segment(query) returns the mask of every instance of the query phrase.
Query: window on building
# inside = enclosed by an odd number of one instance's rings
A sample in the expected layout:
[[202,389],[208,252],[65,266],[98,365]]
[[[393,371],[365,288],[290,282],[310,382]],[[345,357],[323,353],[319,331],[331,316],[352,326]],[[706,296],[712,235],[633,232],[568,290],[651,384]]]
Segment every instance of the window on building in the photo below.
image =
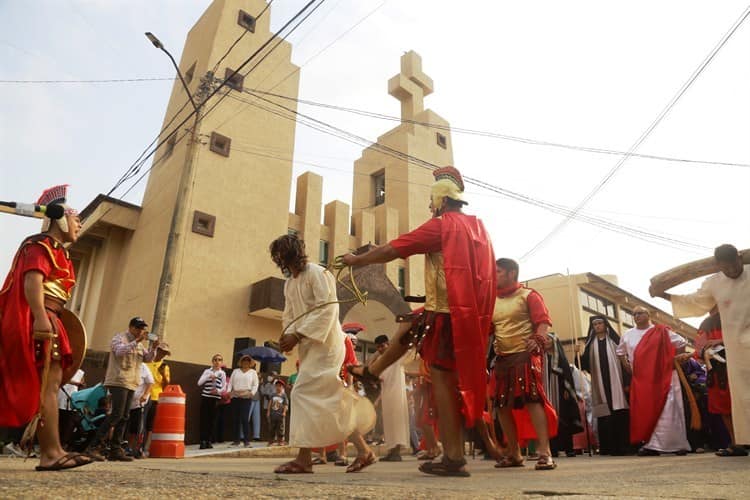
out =
[[593,313],[597,313],[605,316],[613,320],[617,321],[617,317],[614,303],[584,290],[580,290],[580,296],[581,306],[586,310]]
[[196,60],[184,74],[184,79],[186,84],[190,84],[192,80],[194,77],[195,69],[197,61]]
[[385,201],[385,172],[380,172],[380,173],[372,175],[372,181],[374,192],[374,205],[382,205]]
[[329,243],[324,240],[320,240],[319,251],[319,263],[323,266],[327,266],[329,257]]
[[623,308],[620,308],[620,313],[623,326],[628,326],[626,327],[632,328],[634,325],[634,321],[632,313],[633,312]]
[[447,149],[447,137],[444,135],[438,132],[436,135],[437,144],[444,149]]
[[239,11],[237,23],[248,31],[254,34],[256,23],[256,18],[250,14],[240,9]]
[[230,68],[226,68],[225,73],[226,86],[242,93],[244,81],[244,76],[240,72],[236,72]]
[[399,267],[398,270],[398,288],[399,292],[403,298],[405,295],[405,282],[406,276],[404,267]]
[[215,132],[212,132],[209,146],[211,151],[226,157],[228,157],[230,153],[231,143],[231,139]]
[[216,218],[215,216],[195,210],[192,223],[192,231],[196,233],[211,237],[213,237],[215,228]]

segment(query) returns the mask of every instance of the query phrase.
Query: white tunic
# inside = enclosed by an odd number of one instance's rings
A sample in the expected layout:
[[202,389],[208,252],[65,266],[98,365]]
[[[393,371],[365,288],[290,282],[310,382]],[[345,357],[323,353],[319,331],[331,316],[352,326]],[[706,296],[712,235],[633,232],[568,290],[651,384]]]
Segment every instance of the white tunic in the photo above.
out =
[[728,378],[732,404],[732,420],[736,444],[750,444],[750,376],[750,265],[745,265],[742,274],[736,279],[727,278],[723,273],[715,274],[706,279],[698,291],[692,294],[671,296],[675,317],[696,317],[705,314],[717,304],[721,319],[723,339],[726,354]]
[[[344,337],[338,318],[339,306],[335,303],[318,309],[296,321],[286,333],[295,332],[303,336],[298,346],[300,365],[291,403],[290,428],[290,446],[303,448],[322,447],[342,442],[355,431],[367,432],[375,425],[375,410],[369,401],[346,389],[339,375],[345,354]],[[288,279],[285,284],[285,307],[282,319],[283,328],[291,323],[294,319],[320,305],[337,300],[334,276],[316,264],[307,264],[306,268],[295,278]]]
[[382,384],[381,399],[385,445],[388,450],[398,445],[406,447],[409,443],[409,414],[403,362],[408,353],[381,373]]
[[[663,452],[674,452],[692,449],[687,439],[687,433],[680,381],[676,371],[672,370],[670,386],[666,401],[651,437],[644,447],[653,450]],[[638,366],[634,353],[637,346],[651,326],[646,329],[631,328],[623,335],[616,351],[618,356],[627,356],[634,371],[650,368]],[[685,338],[669,330],[670,341],[676,350],[687,345]]]

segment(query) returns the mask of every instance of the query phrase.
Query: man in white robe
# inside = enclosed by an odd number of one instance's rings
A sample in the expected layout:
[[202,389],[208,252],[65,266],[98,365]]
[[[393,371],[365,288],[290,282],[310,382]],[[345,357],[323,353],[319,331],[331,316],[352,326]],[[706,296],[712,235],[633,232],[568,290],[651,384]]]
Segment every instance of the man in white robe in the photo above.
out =
[[672,302],[674,316],[679,317],[698,317],[710,311],[714,306],[718,306],[722,326],[723,340],[726,355],[728,379],[732,405],[732,423],[734,430],[734,442],[729,456],[746,456],[747,452],[740,445],[750,444],[750,391],[747,386],[750,379],[750,265],[744,265],[737,249],[731,245],[721,245],[715,249],[714,255],[720,271],[704,280],[699,290],[691,294],[680,295],[663,292],[655,294]]
[[371,403],[345,387],[339,375],[345,354],[344,334],[338,319],[339,311],[334,276],[319,265],[307,263],[303,241],[292,235],[284,235],[273,242],[270,249],[273,260],[288,277],[284,287],[285,305],[282,320],[284,331],[279,343],[282,351],[287,352],[298,345],[300,365],[291,405],[290,434],[290,446],[300,448],[297,458],[278,467],[276,473],[312,473],[311,448],[323,447],[350,439],[358,450],[357,459],[347,468],[347,472],[357,472],[377,461],[362,437],[374,424],[375,413]]
[[[688,442],[681,387],[679,378],[673,367],[671,373],[671,379],[666,399],[650,438],[638,452],[638,456],[648,456],[657,455],[661,452],[673,452],[683,456],[691,448]],[[635,391],[635,379],[645,372],[654,371],[658,368],[639,361],[635,355],[639,344],[650,330],[655,327],[650,320],[650,314],[648,310],[641,306],[634,307],[633,315],[636,326],[624,334],[615,352],[620,358],[626,371],[634,374],[634,381],[631,391]],[[676,351],[681,350],[687,345],[686,339],[668,329],[669,341]],[[638,417],[637,409],[633,406],[631,417],[632,422]],[[637,439],[633,434],[633,425],[631,422],[631,439]],[[631,405],[634,405],[633,393],[631,392]]]
[[[388,451],[387,455],[380,460],[385,461],[401,461],[400,449],[407,446],[409,442],[409,414],[403,362],[408,353],[384,370],[380,376],[382,381],[381,403],[385,446]],[[389,341],[387,335],[380,335],[374,340],[379,353],[385,352],[389,345]]]

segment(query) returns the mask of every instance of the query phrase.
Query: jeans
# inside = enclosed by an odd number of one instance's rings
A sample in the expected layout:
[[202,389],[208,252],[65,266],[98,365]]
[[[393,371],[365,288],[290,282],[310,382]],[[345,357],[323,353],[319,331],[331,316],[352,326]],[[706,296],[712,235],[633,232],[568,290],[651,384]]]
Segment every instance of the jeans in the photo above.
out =
[[110,427],[114,427],[110,444],[110,449],[113,450],[121,449],[123,440],[129,417],[129,412],[134,392],[125,388],[109,386],[107,388],[111,396],[111,411],[102,424],[98,428],[93,442],[96,444],[102,443],[105,439],[109,431]]
[[260,431],[261,425],[260,414],[261,404],[260,400],[250,400],[249,417],[252,423],[252,427],[253,439],[260,440]]
[[243,441],[246,443],[250,442],[249,429],[250,399],[236,398],[231,398],[231,404],[235,429],[235,441]]

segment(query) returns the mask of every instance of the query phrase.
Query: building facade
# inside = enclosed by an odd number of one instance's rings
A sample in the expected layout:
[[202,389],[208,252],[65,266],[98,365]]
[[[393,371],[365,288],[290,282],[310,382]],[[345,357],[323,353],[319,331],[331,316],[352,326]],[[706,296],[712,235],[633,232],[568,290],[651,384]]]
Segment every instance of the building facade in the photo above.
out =
[[[427,221],[431,170],[408,161],[410,155],[440,165],[453,164],[449,123],[424,107],[424,97],[433,91],[433,81],[423,73],[420,56],[410,51],[401,57],[401,71],[388,82],[388,92],[401,102],[403,123],[385,133],[355,161],[352,204],[337,200],[322,205],[323,177],[309,171],[296,178],[296,191],[291,199],[292,169],[296,121],[290,113],[269,113],[270,103],[259,101],[250,91],[269,90],[289,98],[278,101],[294,112],[299,88],[299,68],[291,62],[291,45],[283,41],[263,62],[246,74],[230,75],[244,60],[272,36],[269,26],[270,11],[260,18],[253,17],[267,6],[264,0],[214,0],[189,33],[179,66],[197,103],[227,78],[229,84],[202,106],[202,118],[193,129],[171,130],[193,109],[179,80],[175,82],[164,118],[162,144],[156,153],[141,207],[100,195],[82,211],[84,222],[80,240],[70,249],[80,279],[70,305],[88,328],[90,357],[102,360],[114,333],[126,329],[129,318],[142,315],[150,324],[158,301],[164,299],[168,305],[154,332],[171,345],[173,361],[195,365],[207,364],[214,353],[222,353],[228,363],[241,348],[277,342],[281,331],[280,320],[283,307],[283,279],[267,253],[270,242],[282,234],[295,233],[305,240],[310,261],[328,266],[334,257],[370,244],[381,244]],[[423,263],[416,259],[377,267],[389,280],[378,280],[372,272],[363,275],[362,288],[377,288],[366,304],[342,306],[341,321],[358,321],[368,327],[361,336],[365,347],[377,334],[394,332],[394,316],[409,308],[400,298],[403,294],[423,295]],[[170,233],[175,237],[173,272],[165,272],[165,254]],[[280,367],[283,375],[294,372],[296,353]],[[190,172],[183,192],[179,190],[182,173]],[[183,203],[184,216],[175,217],[177,203]],[[232,51],[226,51],[244,33]],[[402,155],[386,154],[393,149]]]
[[544,298],[553,322],[552,330],[557,334],[566,350],[569,360],[573,360],[573,346],[575,342],[584,343],[588,332],[590,316],[604,315],[620,336],[635,325],[632,314],[634,306],[645,306],[651,313],[652,322],[664,324],[685,337],[692,343],[698,331],[692,326],[619,287],[615,276],[609,275],[600,276],[593,273],[583,273],[572,275],[555,274],[525,281],[525,285],[538,291]]

